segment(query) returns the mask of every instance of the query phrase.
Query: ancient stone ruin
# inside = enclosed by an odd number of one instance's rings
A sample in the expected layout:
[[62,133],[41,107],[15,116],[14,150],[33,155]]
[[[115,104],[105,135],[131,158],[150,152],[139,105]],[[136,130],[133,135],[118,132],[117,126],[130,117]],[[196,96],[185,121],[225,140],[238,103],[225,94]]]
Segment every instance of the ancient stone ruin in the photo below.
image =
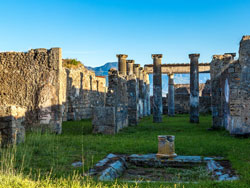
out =
[[216,129],[219,128],[224,128],[228,130],[231,134],[242,135],[246,134],[250,134],[250,36],[243,36],[243,37],[240,43],[239,56],[238,60],[233,60],[236,54],[232,53],[227,53],[223,55],[214,55],[211,64],[211,76],[212,106],[212,115],[213,119],[212,128]]
[[118,64],[119,70],[114,69],[110,69],[108,77],[109,82],[108,86],[108,90],[106,96],[106,101],[105,106],[101,107],[96,107],[94,110],[92,125],[93,123],[93,132],[95,133],[114,134],[123,128],[129,125],[137,125],[140,118],[150,115],[150,110],[149,79],[147,74],[145,74],[143,69],[139,64],[134,64],[134,60],[125,60],[128,56],[124,54],[117,55],[118,59]]
[[60,48],[54,48],[50,49],[37,49],[26,52],[8,52],[0,53],[0,122],[1,144],[4,145],[24,141],[25,130],[31,130],[40,129],[43,131],[50,131],[59,134],[62,132],[62,121],[73,120],[78,120],[86,118],[92,118],[92,114],[93,106],[104,105],[105,102],[106,82],[105,78],[95,76],[94,72],[88,70],[83,66],[76,69],[70,69],[62,66],[62,53]]
[[[196,182],[201,179],[205,180],[224,181],[229,181],[238,180],[239,178],[231,167],[230,162],[221,157],[186,156],[177,155],[175,152],[175,147],[174,142],[175,136],[169,135],[160,135],[158,138],[158,154],[142,154],[144,155],[136,154],[129,155],[123,154],[110,154],[96,164],[84,175],[89,176],[93,176],[102,181],[111,181],[117,179],[121,181],[139,182],[158,181],[177,182],[179,183],[187,181],[184,174],[191,174],[188,177],[188,182]],[[194,177],[194,172],[200,174],[196,177]]]
[[[152,54],[153,64],[142,67],[133,60],[127,60],[128,55],[122,54],[117,55],[119,66],[118,70],[110,69],[108,77],[108,87],[106,87],[106,78],[98,76],[92,71],[83,66],[72,68],[63,66],[62,53],[61,48],[43,49],[36,49],[25,52],[0,52],[0,121],[1,145],[23,142],[26,130],[36,130],[49,131],[58,134],[62,133],[62,121],[88,119],[92,119],[93,133],[114,134],[128,125],[136,126],[141,118],[153,114],[153,122],[157,123],[162,122],[162,114],[165,107],[169,116],[173,116],[177,113],[190,113],[190,122],[199,123],[199,113],[212,111],[213,122],[212,129],[225,128],[232,134],[241,135],[250,135],[250,36],[244,36],[240,42],[239,58],[235,60],[235,53],[227,53],[223,55],[214,55],[211,63],[198,63],[199,54],[189,54],[190,64],[162,64],[162,54]],[[174,83],[174,74],[190,74],[190,84],[180,89]],[[169,74],[169,89],[167,98],[162,98],[162,74]],[[207,82],[204,87],[199,84],[199,73],[210,72],[212,81]],[[150,106],[150,91],[149,74],[153,74],[153,95]]]

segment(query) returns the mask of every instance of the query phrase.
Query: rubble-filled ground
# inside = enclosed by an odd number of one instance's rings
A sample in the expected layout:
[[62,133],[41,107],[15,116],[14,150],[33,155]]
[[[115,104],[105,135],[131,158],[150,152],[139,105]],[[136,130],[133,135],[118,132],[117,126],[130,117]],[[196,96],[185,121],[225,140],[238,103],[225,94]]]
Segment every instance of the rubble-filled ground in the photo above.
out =
[[[154,183],[146,182],[136,185],[140,187],[158,187],[163,184],[166,187],[197,187],[248,187],[250,183],[250,138],[238,138],[230,136],[228,132],[222,130],[216,131],[207,131],[211,126],[211,116],[209,115],[200,117],[200,124],[189,124],[189,115],[179,115],[171,118],[164,116],[162,123],[156,124],[152,123],[152,116],[141,120],[138,126],[126,128],[115,135],[108,135],[92,134],[91,120],[64,122],[62,135],[31,133],[27,134],[25,143],[19,145],[11,149],[1,149],[0,180],[1,186],[8,187],[69,187],[74,185],[76,187],[98,187],[110,186],[115,183],[117,187],[131,187],[135,183],[119,182],[96,182],[88,180],[82,175],[91,167],[110,153],[119,154],[138,154],[157,153],[158,147],[157,135],[175,135],[176,152],[178,155],[222,157],[226,160],[230,160],[233,168],[241,180],[221,182],[216,182],[201,178],[199,182],[194,184],[176,184]],[[78,164],[73,167],[72,163]]]

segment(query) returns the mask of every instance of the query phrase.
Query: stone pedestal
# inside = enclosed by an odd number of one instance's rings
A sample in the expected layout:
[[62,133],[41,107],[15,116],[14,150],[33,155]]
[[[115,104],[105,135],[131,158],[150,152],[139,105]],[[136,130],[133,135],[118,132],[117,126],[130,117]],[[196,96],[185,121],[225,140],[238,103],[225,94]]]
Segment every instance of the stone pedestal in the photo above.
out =
[[193,123],[199,123],[199,76],[198,61],[200,54],[191,54],[189,55],[190,61],[190,122]]
[[161,135],[159,136],[158,137],[158,153],[155,155],[159,158],[173,158],[177,156],[177,154],[175,152],[175,146],[174,144],[175,136],[167,135]]
[[121,54],[117,54],[116,56],[118,59],[118,70],[120,75],[126,76],[127,72],[127,66],[126,59],[128,56],[129,55]]
[[162,54],[154,54],[152,55],[153,61],[153,122],[158,123],[158,122],[162,122],[162,81],[161,68],[161,64]]
[[169,74],[168,77],[168,115],[170,116],[174,116],[175,114],[175,108],[174,93],[174,74]]

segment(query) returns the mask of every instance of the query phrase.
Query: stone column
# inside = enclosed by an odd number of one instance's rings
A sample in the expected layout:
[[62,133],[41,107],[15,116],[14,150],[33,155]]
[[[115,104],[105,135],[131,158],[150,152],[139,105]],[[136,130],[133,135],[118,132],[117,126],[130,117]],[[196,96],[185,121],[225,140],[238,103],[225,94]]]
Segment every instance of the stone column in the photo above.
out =
[[175,114],[175,108],[174,93],[174,74],[169,74],[168,77],[168,115],[170,116],[174,116]]
[[144,71],[142,66],[141,68],[140,66],[139,71],[139,105],[140,117],[143,117],[143,108],[144,92],[143,93],[144,88],[143,73],[143,71]]
[[144,69],[143,76],[143,97],[144,95],[143,102],[143,116],[147,116],[147,74]]
[[134,69],[133,71],[134,67],[134,60],[128,60],[126,61],[127,65],[127,75],[133,75],[134,73]]
[[129,74],[127,77],[127,84],[128,102],[128,121],[129,125],[137,125],[139,119],[138,116],[137,104],[138,102],[138,93],[136,76],[133,74]]
[[138,120],[140,116],[140,112],[139,99],[140,95],[139,97],[139,83],[140,71],[139,73],[140,64],[134,64],[133,69],[133,71],[136,77],[137,85],[137,112],[138,116],[137,114]]
[[161,68],[161,64],[162,54],[154,54],[152,55],[153,61],[153,122],[158,123],[158,122],[162,122],[162,79]]
[[199,123],[199,76],[198,61],[200,54],[191,54],[189,55],[190,61],[190,122],[193,123]]
[[127,72],[127,66],[126,59],[128,56],[129,55],[121,54],[117,54],[116,56],[118,59],[118,68],[119,74],[126,76]]
[[133,71],[136,76],[137,79],[139,79],[139,72],[140,64],[134,64],[133,67]]
[[147,98],[146,101],[147,99],[147,116],[150,116],[151,112],[150,99],[150,83],[149,76],[147,73],[146,82],[146,88],[147,96],[146,94]]
[[223,127],[223,120],[221,115],[222,109],[222,104],[221,106],[222,98],[221,92],[222,92],[220,79],[220,75],[222,71],[223,67],[223,60],[224,56],[222,55],[214,55],[210,65],[211,89],[211,98],[212,116],[212,128],[214,129],[218,129]]

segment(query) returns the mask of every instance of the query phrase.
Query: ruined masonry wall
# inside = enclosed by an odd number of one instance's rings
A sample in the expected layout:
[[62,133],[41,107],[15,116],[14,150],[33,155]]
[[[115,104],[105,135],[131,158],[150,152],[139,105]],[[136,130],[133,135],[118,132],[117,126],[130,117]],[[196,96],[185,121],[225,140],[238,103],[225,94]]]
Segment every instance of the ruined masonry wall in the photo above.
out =
[[[61,133],[62,113],[61,104],[62,90],[62,86],[60,83],[61,78],[60,77],[62,69],[61,52],[61,48],[53,48],[49,50],[45,49],[37,49],[26,52],[8,52],[0,53],[0,106],[16,106],[27,109],[24,123],[26,129],[37,128],[35,127],[49,128],[52,132]],[[4,133],[2,126],[0,132]]]
[[63,121],[71,120],[75,120],[88,119],[92,118],[93,114],[93,108],[96,106],[104,106],[105,102],[106,84],[106,77],[101,77],[95,76],[94,72],[89,70],[83,66],[73,69],[63,68],[62,75],[63,79],[62,83],[64,84],[63,87]]
[[230,134],[241,135],[250,134],[250,36],[244,36],[240,44],[239,56],[239,60],[234,60],[228,55],[220,55],[214,56],[213,60],[211,63],[211,88],[212,92],[213,128],[224,128],[228,130]]
[[109,72],[109,84],[108,91],[106,95],[106,103],[104,107],[97,107],[95,108],[92,122],[93,128],[93,133],[114,134],[116,133],[123,128],[128,126],[128,98],[127,81],[125,76],[121,75],[119,75],[117,70],[113,69],[112,68]]
[[0,127],[1,133],[0,131],[1,142],[1,146],[4,146],[10,144],[20,143],[24,141],[25,137],[25,129],[23,123],[25,120],[25,114],[27,111],[27,109],[25,108],[20,107],[16,106],[0,106]]

